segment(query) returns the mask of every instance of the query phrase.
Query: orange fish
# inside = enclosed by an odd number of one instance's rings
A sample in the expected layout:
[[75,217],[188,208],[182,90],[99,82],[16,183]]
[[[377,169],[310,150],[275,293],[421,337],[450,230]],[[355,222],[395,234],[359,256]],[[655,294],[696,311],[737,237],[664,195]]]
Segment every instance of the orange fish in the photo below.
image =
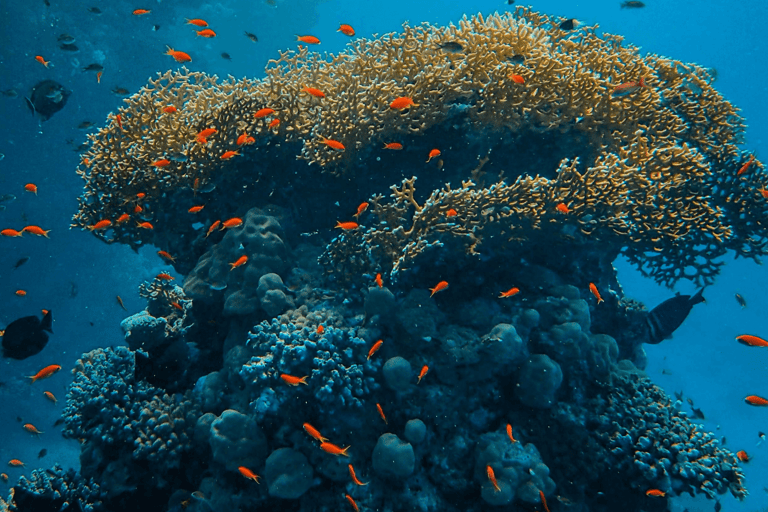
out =
[[455,209],[451,208],[446,212],[446,216],[449,217],[454,217],[458,215],[457,211]]
[[204,207],[204,205],[197,205],[199,206],[194,206],[188,209],[188,213],[199,213]]
[[434,288],[430,288],[431,294],[430,296],[433,296],[434,294],[444,290],[448,288],[449,285],[447,281],[440,281]]
[[44,433],[45,432],[40,431],[33,425],[29,423],[23,425],[23,428],[27,431],[38,436]]
[[199,27],[208,27],[208,23],[205,21],[201,19],[186,19],[187,24],[190,24]]
[[568,214],[570,211],[570,210],[567,205],[566,205],[563,203],[558,203],[556,206],[556,210],[564,214]]
[[143,229],[153,230],[154,228],[152,224],[149,222],[145,221],[143,222],[137,223],[137,227],[139,227]]
[[358,206],[356,214],[352,215],[356,218],[358,218],[362,213],[366,211],[369,205],[369,203],[367,202],[363,202]]
[[752,154],[746,163],[743,164],[737,172],[736,176],[740,176],[741,175],[747,171],[754,161],[754,154]]
[[126,213],[125,213],[121,215],[116,221],[117,224],[121,224],[129,220],[130,219],[130,215]]
[[160,273],[154,278],[159,279],[165,281],[167,281],[174,280],[173,276],[170,275],[166,273]]
[[57,404],[57,400],[53,393],[49,391],[45,391],[44,394],[44,396],[56,404]]
[[25,467],[25,464],[21,461],[17,459],[13,459],[9,461],[9,465],[15,467]]
[[114,116],[114,118],[116,122],[121,130],[123,129],[122,118],[120,114]]
[[175,106],[171,105],[163,108],[162,111],[165,113],[175,113],[177,112],[177,108]]
[[380,288],[384,287],[383,286],[383,281],[380,273],[377,273],[376,277],[375,278],[375,282],[378,286]]
[[386,424],[388,424],[388,422],[385,415],[383,410],[379,403],[376,403],[376,406],[379,414],[382,419],[385,423]]
[[750,335],[740,335],[736,337],[737,341],[743,344],[748,346],[759,347],[768,347],[768,341],[756,336]]
[[297,41],[299,41],[308,44],[320,44],[320,40],[317,37],[309,35],[303,36],[298,36],[297,34]]
[[335,228],[339,228],[343,230],[351,230],[356,229],[360,226],[355,222],[343,222],[337,221],[337,226],[336,224]]
[[321,433],[310,424],[305,422],[303,425],[304,430],[313,438],[321,443],[324,443],[328,441],[328,439],[322,436]]
[[508,298],[512,297],[516,295],[520,292],[519,288],[515,287],[513,287],[508,290],[500,293],[499,297],[497,298]]
[[231,218],[227,220],[222,224],[221,230],[233,228],[241,226],[243,223],[242,219],[238,218]]
[[246,255],[242,255],[242,256],[232,263],[230,263],[231,268],[230,271],[245,264],[248,260],[248,258]]
[[351,37],[355,35],[355,33],[354,28],[347,24],[340,24],[340,26],[338,30],[337,31],[341,32],[346,35]]
[[487,465],[486,468],[486,472],[489,480],[492,484],[494,488],[495,492],[500,492],[501,490],[497,482],[493,468],[489,465]]
[[112,223],[109,219],[104,219],[91,226],[87,228],[92,231],[104,229],[110,226]]
[[278,127],[280,123],[280,119],[275,118],[269,123],[268,128],[269,129],[273,129]]
[[217,220],[211,225],[207,232],[206,237],[206,238],[220,225],[221,221],[219,220]]
[[356,474],[352,465],[353,464],[349,464],[348,467],[349,472],[352,479],[355,484],[359,486],[363,486],[368,485],[368,483],[364,483],[360,481],[356,475]]
[[137,199],[143,199],[146,195],[145,193],[141,192],[139,193],[137,193],[136,196]]
[[49,67],[49,65],[50,61],[45,61],[43,57],[38,55],[38,56],[35,57],[35,60],[42,64],[47,68]]
[[127,309],[124,304],[122,299],[118,294],[116,297],[117,302],[121,307],[123,309],[127,311]]
[[402,150],[404,146],[400,143],[394,142],[392,143],[385,143],[383,149],[398,150]]
[[208,28],[198,31],[196,31],[197,35],[201,37],[210,38],[216,37],[216,33],[212,30]]
[[367,358],[368,360],[380,349],[383,344],[383,340],[380,339],[371,347],[368,353]]
[[291,386],[297,386],[300,384],[308,385],[305,379],[308,379],[309,375],[301,377],[298,377],[287,374],[281,374],[280,377],[284,382]]
[[617,97],[622,97],[627,96],[637,91],[642,88],[646,87],[645,83],[644,78],[641,78],[638,82],[632,81],[623,83],[615,87],[610,96]]
[[420,106],[414,102],[411,97],[402,96],[404,97],[399,97],[395,99],[390,103],[389,107],[392,109],[401,110],[412,106],[415,107]]
[[745,402],[750,405],[757,406],[768,406],[768,399],[753,395],[745,397]]
[[325,330],[323,325],[321,324],[322,325],[318,325],[316,329],[316,333],[319,335],[321,335],[323,334]]
[[322,138],[324,139],[320,141],[321,143],[338,152],[344,152],[345,150],[345,146],[340,142],[332,139]]
[[42,369],[33,376],[27,377],[30,378],[32,384],[38,380],[42,380],[50,377],[62,369],[60,365],[49,365]]
[[100,71],[96,73],[97,83],[101,84],[100,83],[100,80],[102,76],[103,72],[104,71]]
[[513,432],[512,425],[508,423],[506,427],[506,432],[508,436],[513,443],[517,442],[515,438],[514,437]]
[[263,108],[259,110],[254,114],[254,117],[259,118],[263,118],[268,116],[274,113],[274,109],[270,108]]
[[439,149],[434,149],[429,152],[428,159],[426,162],[427,163],[431,161],[432,159],[437,157],[440,156],[441,152]]
[[238,469],[241,474],[248,479],[250,479],[254,481],[258,484],[259,482],[260,476],[254,473],[248,468],[244,466],[239,466]]
[[227,150],[229,151],[224,152],[220,157],[220,159],[225,160],[227,160],[235,156],[239,156],[241,154],[237,151]]
[[4,482],[8,482],[9,478],[7,474],[5,473],[0,473],[0,479]]
[[23,231],[19,231],[12,229],[4,229],[0,232],[3,236],[14,237],[20,237],[23,235]]
[[197,136],[198,139],[206,139],[210,136],[216,133],[217,133],[217,129],[213,128],[207,128],[198,133]]
[[184,52],[175,50],[169,46],[167,51],[164,55],[169,55],[173,57],[178,63],[185,62],[189,62],[192,60],[190,55]]
[[420,371],[420,372],[417,379],[417,384],[419,384],[421,380],[425,377],[429,370],[429,367],[425,364]]
[[590,291],[597,300],[598,304],[604,301],[601,296],[595,284],[593,283],[589,283],[589,289]]
[[35,194],[36,195],[37,195],[38,189],[36,185],[31,183],[24,185],[25,190],[26,190]]
[[134,213],[140,213],[144,210],[143,209],[141,206],[137,205],[134,208]]
[[345,494],[345,496],[346,500],[350,503],[353,508],[355,512],[359,512],[359,508],[356,502],[349,494]]
[[174,257],[166,251],[160,250],[161,251],[157,251],[157,254],[163,258],[171,262],[175,262],[175,257]]
[[749,460],[751,459],[747,452],[743,450],[736,452],[737,457],[740,461],[745,463],[750,461]]
[[768,199],[768,190],[767,190],[764,185],[762,188],[758,190],[760,192],[764,199]]
[[547,504],[546,497],[543,491],[539,490],[540,499],[541,499],[545,512],[550,512],[550,511]]
[[159,159],[152,163],[151,165],[157,167],[164,167],[168,166],[171,162],[167,159]]
[[135,9],[132,14],[135,15],[142,15],[147,14],[151,12],[150,10],[142,9]]
[[48,233],[52,230],[44,230],[38,226],[32,225],[23,228],[22,232],[28,232],[34,235],[41,236],[48,238]]
[[325,95],[321,90],[307,86],[306,86],[301,90],[308,93],[318,98],[323,98],[326,96]]
[[337,456],[342,456],[349,457],[348,452],[350,446],[345,447],[343,449],[336,445],[328,442],[324,442],[319,446],[322,450],[330,454]]
[[516,74],[512,74],[507,78],[510,78],[514,83],[519,84],[524,84],[525,82],[524,78],[520,75]]
[[183,311],[183,307],[177,302],[171,302],[170,305],[176,309],[182,311]]
[[662,491],[658,489],[650,489],[645,492],[646,496],[655,497],[664,497],[666,494]]
[[27,295],[27,292],[24,290],[20,289],[15,292],[15,294],[18,296],[22,297]]
[[[245,144],[249,143],[249,137],[247,133],[244,133],[239,136],[238,137],[236,141],[236,145],[241,146]],[[255,143],[255,138],[254,141]]]

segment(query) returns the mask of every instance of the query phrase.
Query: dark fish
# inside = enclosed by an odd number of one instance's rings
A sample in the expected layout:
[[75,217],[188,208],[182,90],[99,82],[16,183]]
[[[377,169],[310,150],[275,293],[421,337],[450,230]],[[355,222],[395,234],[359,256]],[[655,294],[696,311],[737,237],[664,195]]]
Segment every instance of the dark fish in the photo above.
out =
[[254,34],[250,33],[246,31],[245,34],[250,40],[254,42],[258,42],[258,37]]
[[125,96],[129,94],[129,90],[125,88],[120,87],[116,87],[111,91],[115,94],[119,96]]
[[153,25],[152,29],[153,31],[157,31],[162,27],[159,25]]
[[43,448],[45,449],[41,449],[38,455],[38,459],[40,459],[46,456],[47,454],[47,449]]
[[740,306],[743,308],[747,307],[745,306],[747,305],[745,300],[740,294],[736,293],[735,296],[735,298]]
[[674,394],[676,399],[682,401],[683,397],[683,391],[677,392],[675,390]]
[[224,52],[222,54],[221,52],[221,57],[226,60],[231,61],[231,57],[228,53]]
[[509,57],[508,56],[507,60],[512,63],[517,64],[523,64],[525,61],[525,56],[521,55],[513,55]]
[[692,407],[693,417],[696,419],[705,419],[705,416],[701,409]]
[[23,265],[28,261],[29,261],[30,257],[26,256],[21,258],[15,263],[15,264],[13,268],[16,269]]
[[64,419],[62,418],[58,418],[53,425],[54,427],[57,426],[58,426],[64,423]]
[[48,333],[52,333],[52,312],[48,311],[41,320],[36,316],[29,316],[18,319],[12,322],[6,328],[2,339],[3,353],[4,357],[16,359],[25,359],[41,352],[48,342]]
[[641,1],[625,1],[620,4],[621,8],[641,8],[645,7],[645,4]]
[[76,40],[74,37],[68,34],[65,33],[58,36],[57,41],[58,42],[65,44],[71,44],[75,42]]
[[44,80],[33,87],[28,98],[24,98],[33,115],[38,114],[42,121],[46,121],[54,114],[62,109],[66,104],[67,100],[71,93],[60,84],[52,80]]
[[48,7],[50,7],[51,4],[50,3],[48,0],[43,0],[45,5]]
[[513,5],[514,4],[514,0],[507,0],[507,4],[509,5]]
[[702,295],[704,289],[700,289],[694,296],[678,294],[674,297],[665,301],[653,309],[648,315],[646,320],[649,332],[649,339],[646,343],[657,344],[663,340],[669,338],[676,329],[684,322],[694,305],[705,301]]
[[720,512],[722,508],[721,504],[718,499],[714,507],[714,511],[716,512]]
[[69,291],[70,298],[74,298],[78,295],[79,289],[78,285],[74,282],[70,281],[70,293]]
[[438,44],[438,48],[447,52],[452,53],[458,53],[462,52],[464,48],[460,43],[453,41],[449,41]]
[[726,445],[727,441],[726,435],[725,437],[724,435],[721,439],[721,443],[724,447]]
[[97,63],[93,63],[82,69],[85,72],[89,72],[91,71],[96,72],[103,71],[103,66]]
[[576,28],[580,25],[579,21],[575,19],[567,19],[560,23],[559,28],[562,30],[568,30],[568,31],[572,30]]
[[59,47],[61,50],[75,53],[79,51],[79,47],[73,44],[61,44]]
[[692,408],[693,408],[694,404],[693,400],[690,398],[688,398],[687,401]]
[[89,143],[85,142],[73,148],[75,152],[81,153],[86,151],[89,147]]
[[16,419],[16,421],[20,423],[24,421],[23,420],[20,416],[17,416]]
[[93,123],[89,121],[83,121],[76,127],[79,129],[85,129],[89,128],[93,126]]
[[87,9],[90,12],[98,15],[102,14],[102,11],[97,7],[91,7]]
[[18,96],[18,92],[15,89],[11,88],[13,89],[9,89],[2,91],[2,93],[3,95],[8,97],[15,98]]

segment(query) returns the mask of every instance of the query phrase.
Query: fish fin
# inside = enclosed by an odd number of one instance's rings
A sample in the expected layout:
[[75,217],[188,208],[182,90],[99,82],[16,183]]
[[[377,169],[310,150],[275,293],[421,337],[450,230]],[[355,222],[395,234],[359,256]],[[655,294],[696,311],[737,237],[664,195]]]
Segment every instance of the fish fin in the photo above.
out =
[[52,315],[52,311],[49,310],[43,317],[42,321],[41,322],[41,328],[51,333],[53,333],[52,328],[52,322],[53,320]]
[[706,303],[706,299],[703,296],[703,292],[706,287],[701,289],[696,293],[696,294],[689,299],[690,304],[693,305],[703,302]]
[[30,99],[26,97],[24,97],[25,100],[28,107],[31,111],[33,116],[35,115],[36,111],[34,105]]

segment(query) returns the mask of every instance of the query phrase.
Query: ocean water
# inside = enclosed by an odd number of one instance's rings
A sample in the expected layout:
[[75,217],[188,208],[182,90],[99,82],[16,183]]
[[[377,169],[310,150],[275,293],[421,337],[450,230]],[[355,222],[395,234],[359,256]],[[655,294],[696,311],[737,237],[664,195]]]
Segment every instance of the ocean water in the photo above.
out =
[[[120,322],[148,306],[137,287],[162,272],[169,272],[180,285],[189,272],[179,272],[155,254],[164,247],[145,246],[136,251],[121,243],[107,244],[86,230],[70,227],[84,184],[75,171],[81,159],[76,147],[105,125],[123,103],[115,88],[137,93],[154,75],[182,66],[164,53],[167,46],[192,54],[188,69],[221,76],[262,78],[267,61],[296,46],[296,34],[313,34],[323,42],[315,50],[338,53],[350,40],[336,31],[340,23],[350,23],[360,38],[401,30],[402,23],[444,25],[478,13],[489,14],[514,8],[505,2],[315,2],[304,0],[201,2],[150,1],[143,4],[44,0],[23,3],[0,1],[0,91],[17,91],[0,97],[0,196],[14,195],[1,203],[0,228],[20,228],[31,223],[50,230],[50,237],[0,237],[0,327],[45,308],[54,312],[53,334],[43,352],[24,360],[0,359],[0,468],[10,479],[0,483],[0,497],[7,499],[12,485],[35,469],[80,467],[81,443],[61,436],[62,426],[53,426],[63,412],[76,361],[88,350],[126,345]],[[719,438],[727,437],[726,449],[746,451],[752,459],[742,466],[749,495],[740,502],[727,493],[719,496],[723,511],[768,511],[768,444],[757,436],[768,429],[768,408],[746,406],[745,395],[767,396],[768,349],[746,347],[733,340],[740,333],[768,337],[766,323],[768,276],[765,267],[728,253],[717,279],[705,289],[706,303],[696,306],[672,338],[657,345],[645,345],[648,377],[674,399],[674,392],[685,394],[682,410],[690,412],[689,397],[706,417],[693,421]],[[581,20],[648,52],[718,70],[714,88],[738,108],[748,124],[741,150],[764,159],[768,128],[764,108],[768,77],[763,58],[767,51],[763,25],[768,9],[763,3],[647,1],[642,9],[621,9],[619,0],[582,2],[541,1],[529,4],[537,12]],[[316,467],[312,486],[300,501],[269,497],[264,480],[255,491],[236,471],[212,459],[206,444],[192,445],[183,462],[186,474],[148,496],[132,496],[129,504],[149,510],[181,510],[170,497],[180,479],[187,493],[205,477],[213,478],[237,500],[228,506],[321,510],[353,510],[344,495],[353,495],[361,510],[435,510],[436,495],[454,510],[542,510],[541,504],[515,501],[513,505],[493,506],[481,500],[481,481],[473,480],[474,454],[461,471],[471,483],[455,496],[441,495],[430,471],[447,449],[434,439],[418,449],[418,465],[411,478],[376,477],[369,452],[354,454],[354,465],[371,485],[359,488]],[[582,490],[593,498],[589,505],[569,502],[561,491],[569,484],[555,480],[558,489],[548,495],[550,511],[583,510],[714,510],[716,501],[684,494],[653,500],[644,495],[645,488],[630,481],[620,498],[605,489]],[[311,189],[319,167],[307,165],[296,189],[324,198],[329,206],[321,214],[328,222],[312,240],[320,246],[333,240],[335,221],[349,219],[348,204],[358,203],[352,181],[330,190]],[[643,276],[621,256],[614,262],[624,296],[643,302],[649,309],[677,293],[693,294],[695,284],[681,279],[672,291]],[[43,123],[31,114],[24,99],[36,82],[53,79],[72,92],[65,107]],[[302,417],[276,414],[262,424],[271,451],[287,446],[305,452],[307,443],[284,431],[291,428],[301,434]],[[416,407],[412,393],[407,400],[383,387],[378,397],[389,405],[392,431],[402,437],[404,419],[396,411]],[[432,367],[420,386],[443,384],[431,393],[457,393],[452,407],[463,408],[474,384],[451,386],[438,379],[441,367]],[[376,193],[389,194],[388,187],[411,175],[434,181],[433,169],[405,164],[400,173],[379,183]],[[415,288],[424,290],[436,284],[415,274],[390,287],[400,302]],[[508,393],[477,408],[480,416],[491,406],[509,409],[523,421],[526,409]],[[336,296],[336,315],[343,317],[343,289],[332,282],[312,281],[318,292]],[[184,18],[203,18],[218,32],[215,38],[196,37]],[[52,363],[63,369],[51,378],[29,386],[27,376]],[[535,439],[544,463],[553,468],[568,461],[547,459],[546,435]],[[62,51],[58,36],[69,33],[80,51]],[[498,418],[487,429],[475,428],[475,433],[495,431],[508,420]],[[384,433],[381,425],[364,420],[358,428]],[[104,67],[99,83],[95,72],[82,70],[93,62]],[[400,496],[406,487],[413,501],[387,501],[387,496]],[[208,501],[191,501],[189,510],[209,510]],[[35,437],[21,427],[32,423],[44,433]],[[590,454],[574,448],[573,459],[589,459]],[[12,458],[26,462],[24,468],[6,466]],[[41,395],[50,390],[59,400],[55,405]],[[377,401],[375,393],[363,405],[371,411]],[[37,195],[23,190],[28,182],[38,186]],[[152,11],[139,17],[130,13],[139,7]],[[47,69],[34,59],[38,54],[51,63]],[[249,208],[264,204],[247,204],[236,212],[242,217]],[[736,292],[746,298],[746,309],[735,301]],[[435,274],[426,266],[418,269],[431,279]],[[350,430],[343,445],[357,443]],[[245,31],[258,35],[258,43],[245,38]],[[302,238],[295,232],[290,237],[295,248]],[[13,265],[25,256],[30,259],[15,270]],[[94,124],[90,129],[77,128],[85,120]],[[477,443],[477,436],[466,435],[465,443]],[[286,232],[300,221],[285,221]],[[476,263],[471,272],[483,273],[483,266]],[[216,190],[203,200],[214,203]],[[461,296],[449,299],[457,309]],[[334,414],[354,414],[341,407]],[[380,364],[374,379],[382,380]],[[444,418],[457,417],[447,409]],[[277,195],[291,196],[287,188]],[[398,355],[393,347],[386,357]]]

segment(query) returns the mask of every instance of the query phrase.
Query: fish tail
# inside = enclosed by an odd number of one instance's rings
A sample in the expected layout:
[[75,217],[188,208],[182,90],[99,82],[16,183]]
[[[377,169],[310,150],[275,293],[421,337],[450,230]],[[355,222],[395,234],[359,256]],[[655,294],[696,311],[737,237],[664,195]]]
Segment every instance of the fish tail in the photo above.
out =
[[689,301],[691,305],[694,305],[702,302],[706,303],[706,299],[703,296],[703,292],[705,288],[701,288],[695,295],[691,297]]

